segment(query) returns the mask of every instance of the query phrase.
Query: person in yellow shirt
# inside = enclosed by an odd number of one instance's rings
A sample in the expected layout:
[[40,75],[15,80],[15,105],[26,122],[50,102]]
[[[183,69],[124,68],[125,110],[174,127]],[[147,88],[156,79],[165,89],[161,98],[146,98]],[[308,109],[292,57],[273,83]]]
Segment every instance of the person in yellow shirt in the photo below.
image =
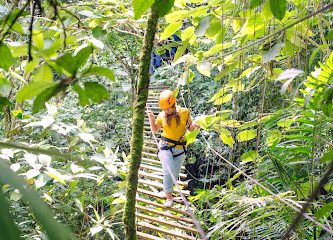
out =
[[159,105],[162,111],[158,115],[156,119],[153,113],[149,110],[146,112],[148,116],[152,132],[154,133],[158,132],[162,127],[163,129],[160,141],[158,145],[159,151],[158,156],[162,164],[163,174],[163,179],[164,191],[167,199],[163,206],[171,207],[173,203],[172,193],[173,187],[173,181],[170,172],[174,175],[175,179],[178,179],[179,173],[182,165],[186,157],[186,149],[185,147],[186,143],[184,139],[184,135],[187,129],[192,131],[200,126],[193,122],[188,109],[176,105],[176,98],[171,90],[165,90],[161,92],[159,99]]

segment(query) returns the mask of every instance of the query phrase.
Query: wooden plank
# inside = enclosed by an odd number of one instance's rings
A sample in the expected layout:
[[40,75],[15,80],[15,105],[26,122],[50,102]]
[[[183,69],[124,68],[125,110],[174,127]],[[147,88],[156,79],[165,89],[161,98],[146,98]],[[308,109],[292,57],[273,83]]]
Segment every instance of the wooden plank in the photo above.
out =
[[[146,164],[157,165],[156,167],[160,167],[161,169],[162,165],[161,162],[158,157],[156,157],[153,159],[148,158],[144,157],[142,157],[143,162],[142,160],[142,162]],[[181,166],[181,170],[186,170],[185,166]]]
[[159,160],[155,160],[148,158],[143,157],[142,160],[142,162],[146,163],[144,164],[149,164],[160,165],[161,164]]
[[[162,168],[155,167],[144,164],[141,164],[140,167],[141,168],[153,171],[155,171],[163,173]],[[186,178],[187,176],[186,174],[182,173],[180,173],[179,176],[181,178]]]
[[156,146],[154,147],[143,146],[143,150],[144,149],[154,152],[157,152],[158,150]]
[[156,236],[147,234],[142,232],[137,231],[137,237],[138,235],[139,239],[148,240],[165,240],[164,238],[160,238]]
[[[155,179],[161,181],[159,182],[163,182],[163,176],[149,173],[144,171],[139,171],[139,176],[146,178]],[[177,185],[178,184],[182,186],[187,187],[188,185],[188,183],[186,182],[181,181],[177,181]]]
[[142,155],[149,156],[154,158],[157,159],[158,157],[156,153],[142,152]]
[[152,141],[144,140],[144,144],[148,145],[149,144],[150,145],[154,145],[156,147],[158,143]]
[[[145,185],[151,186],[156,188],[163,189],[164,187],[162,183],[150,181],[148,180],[140,179],[139,178],[138,183]],[[185,196],[189,196],[190,195],[190,191],[188,190],[181,190],[181,191]],[[172,191],[179,193],[180,192],[178,188],[176,188]]]
[[189,226],[183,225],[180,224],[176,222],[166,221],[164,220],[166,219],[161,219],[154,217],[153,217],[139,213],[137,213],[136,216],[143,219],[148,220],[153,223],[156,223],[154,222],[164,225],[172,226],[170,227],[176,228],[189,232],[198,233],[198,230]]
[[154,231],[162,233],[176,237],[186,240],[196,240],[196,238],[185,234],[177,233],[173,231],[157,227],[148,223],[144,222],[138,222],[137,225]]
[[143,212],[147,212],[155,214],[164,216],[169,218],[174,219],[178,221],[182,221],[188,223],[193,223],[193,220],[190,218],[186,218],[182,217],[172,214],[169,213],[164,211],[159,211],[149,208],[138,205],[135,207]]
[[172,207],[166,207],[162,204],[157,203],[155,202],[149,201],[149,200],[138,197],[136,199],[137,202],[141,202],[149,205],[161,208],[166,210],[171,211],[178,213],[179,213],[186,216],[190,216],[190,213],[184,210],[182,210]]

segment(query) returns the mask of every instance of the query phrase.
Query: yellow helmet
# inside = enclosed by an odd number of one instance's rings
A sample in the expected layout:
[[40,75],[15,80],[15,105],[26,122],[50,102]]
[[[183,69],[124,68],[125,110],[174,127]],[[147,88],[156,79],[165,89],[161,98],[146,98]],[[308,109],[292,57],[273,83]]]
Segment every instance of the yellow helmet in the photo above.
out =
[[170,90],[165,90],[161,92],[159,99],[159,105],[162,110],[164,110],[174,105],[176,101],[176,97],[174,95],[173,97],[173,92]]

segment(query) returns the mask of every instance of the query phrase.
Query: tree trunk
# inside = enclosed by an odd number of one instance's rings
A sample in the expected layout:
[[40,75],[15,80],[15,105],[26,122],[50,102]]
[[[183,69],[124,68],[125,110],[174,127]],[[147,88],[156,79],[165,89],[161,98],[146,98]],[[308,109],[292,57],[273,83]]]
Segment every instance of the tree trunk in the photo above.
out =
[[144,115],[146,102],[147,101],[150,75],[149,77],[149,70],[151,57],[151,53],[158,20],[157,10],[155,5],[151,8],[151,12],[148,20],[147,27],[144,38],[144,42],[142,47],[140,59],[138,85],[136,94],[136,98],[133,105],[132,135],[131,142],[131,158],[127,177],[128,181],[126,192],[126,201],[124,214],[123,218],[125,227],[126,240],[137,240],[135,217],[135,204],[138,181],[138,170],[140,166],[142,154],[143,136]]

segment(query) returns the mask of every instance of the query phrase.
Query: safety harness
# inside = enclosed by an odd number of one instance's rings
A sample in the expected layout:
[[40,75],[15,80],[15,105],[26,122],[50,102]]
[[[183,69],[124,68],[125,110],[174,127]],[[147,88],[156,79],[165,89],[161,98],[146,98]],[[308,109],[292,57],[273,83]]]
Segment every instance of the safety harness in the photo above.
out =
[[[173,155],[174,156],[172,157],[177,157],[183,154],[187,155],[185,154],[187,153],[186,148],[186,142],[180,142],[180,140],[178,141],[173,140],[168,138],[166,138],[162,136],[161,139],[162,140],[169,143],[173,144],[174,145],[164,146],[159,149],[162,150],[170,150]],[[182,146],[184,151],[178,154],[173,154],[173,148],[174,148],[178,145]]]

